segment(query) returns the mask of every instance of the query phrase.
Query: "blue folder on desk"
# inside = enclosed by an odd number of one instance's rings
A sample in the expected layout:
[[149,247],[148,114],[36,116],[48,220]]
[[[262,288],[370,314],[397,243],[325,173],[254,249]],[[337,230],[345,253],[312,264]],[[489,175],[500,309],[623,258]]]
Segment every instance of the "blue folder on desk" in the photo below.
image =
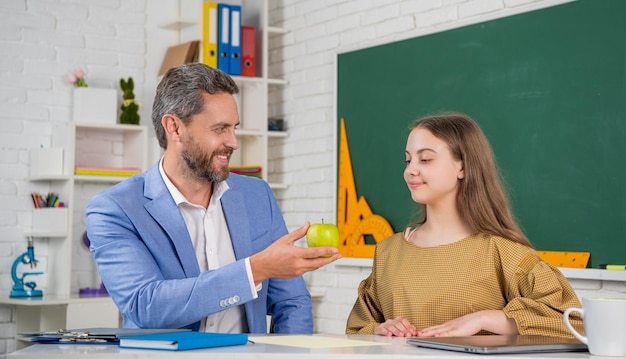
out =
[[229,346],[246,344],[248,340],[248,334],[226,333],[190,332],[181,332],[177,333],[166,333],[160,334],[120,337],[120,348],[150,349],[167,350],[184,350],[205,348]]

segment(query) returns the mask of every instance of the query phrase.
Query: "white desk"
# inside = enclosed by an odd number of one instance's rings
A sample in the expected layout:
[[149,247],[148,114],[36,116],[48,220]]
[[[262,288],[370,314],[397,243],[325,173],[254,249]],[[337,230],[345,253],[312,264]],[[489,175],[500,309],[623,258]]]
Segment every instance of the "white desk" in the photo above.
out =
[[[370,357],[374,358],[432,358],[441,359],[465,357],[478,359],[482,358],[497,359],[556,358],[567,359],[592,358],[587,352],[562,353],[522,354],[513,355],[509,354],[485,356],[474,354],[457,353],[439,350],[420,348],[408,345],[405,338],[372,336],[314,335],[318,337],[331,338],[346,340],[365,341],[364,345],[354,345],[324,348],[310,348],[259,343],[236,346],[175,352],[171,351],[132,349],[124,349],[114,345],[38,344],[14,352],[7,355],[7,359],[50,358],[66,359],[90,358],[131,358],[138,359],[145,358],[160,359],[179,358],[244,359],[304,358],[311,359],[358,359]],[[376,342],[384,345],[367,345]]]

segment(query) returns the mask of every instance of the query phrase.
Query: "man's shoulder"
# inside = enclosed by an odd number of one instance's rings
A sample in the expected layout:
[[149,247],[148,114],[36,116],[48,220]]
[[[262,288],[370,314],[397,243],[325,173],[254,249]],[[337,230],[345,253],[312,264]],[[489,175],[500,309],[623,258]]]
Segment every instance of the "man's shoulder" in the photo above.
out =
[[145,182],[145,177],[146,173],[144,172],[126,179],[121,182],[114,185],[106,189],[96,196],[104,196],[125,198],[132,197],[139,195],[143,196],[143,190]]
[[270,186],[263,180],[259,178],[255,177],[241,175],[233,173],[231,173],[226,181],[231,189],[238,190],[259,190]]

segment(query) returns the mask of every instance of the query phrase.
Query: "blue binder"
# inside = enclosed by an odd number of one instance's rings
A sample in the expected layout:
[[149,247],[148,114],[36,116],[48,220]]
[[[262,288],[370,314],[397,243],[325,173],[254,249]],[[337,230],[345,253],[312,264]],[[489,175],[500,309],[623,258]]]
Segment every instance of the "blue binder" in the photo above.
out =
[[241,30],[241,5],[230,5],[230,51],[229,74],[234,75],[241,75],[242,62],[241,57],[241,41],[242,37]]
[[217,68],[225,73],[229,73],[230,55],[230,5],[219,3],[218,6],[218,51]]

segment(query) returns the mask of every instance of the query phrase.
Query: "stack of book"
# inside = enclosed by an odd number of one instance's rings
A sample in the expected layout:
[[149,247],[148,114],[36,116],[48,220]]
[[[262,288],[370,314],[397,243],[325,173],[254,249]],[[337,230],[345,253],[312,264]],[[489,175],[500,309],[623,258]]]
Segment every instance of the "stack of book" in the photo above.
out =
[[262,168],[261,166],[253,165],[249,165],[247,166],[230,166],[230,172],[242,175],[260,178],[262,177]]
[[131,167],[121,168],[99,167],[80,166],[76,166],[74,173],[77,175],[103,176],[116,176],[129,177],[137,174],[141,172],[140,168]]

